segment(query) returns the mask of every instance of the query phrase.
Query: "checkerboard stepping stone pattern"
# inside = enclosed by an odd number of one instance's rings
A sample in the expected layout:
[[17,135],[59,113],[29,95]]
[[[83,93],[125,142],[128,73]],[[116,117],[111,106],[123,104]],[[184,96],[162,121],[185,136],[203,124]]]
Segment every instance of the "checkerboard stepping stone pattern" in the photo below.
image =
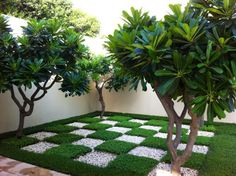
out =
[[[193,148],[193,152],[198,153],[207,154],[208,150],[208,147],[203,145],[194,145]],[[176,149],[183,151],[181,150],[185,150],[186,146],[186,144],[179,144],[178,148]]]
[[137,136],[123,135],[117,138],[116,139],[116,140],[128,142],[132,143],[139,144],[145,140],[145,138]]
[[98,123],[113,125],[111,126],[113,126],[118,123],[117,121],[105,120]]
[[146,157],[154,159],[160,161],[162,157],[163,158],[166,154],[167,152],[163,150],[159,149],[157,149],[146,147],[140,146],[138,147],[137,147],[133,149],[129,152],[129,154],[142,157]]
[[28,135],[28,137],[36,138],[36,139],[40,140],[44,140],[46,138],[51,137],[57,135],[57,133],[49,132],[39,132],[32,134]]
[[86,138],[82,138],[84,139],[81,139],[77,141],[72,143],[72,144],[77,145],[83,145],[88,147],[92,149],[93,149],[97,146],[103,143],[104,141],[105,143],[105,141],[98,139]]
[[110,131],[118,132],[123,134],[131,130],[131,128],[119,127],[112,127],[105,130]]
[[[155,137],[162,138],[166,139],[168,134],[166,133],[158,132],[158,133],[153,136]],[[175,139],[176,136],[174,135],[173,134],[172,139]]]
[[[172,176],[171,169],[171,165],[163,162],[161,163],[159,163],[156,168],[152,169],[154,170],[152,171],[147,175],[150,176]],[[181,172],[183,176],[198,176],[198,171],[190,168],[182,167],[181,168]]]
[[80,129],[78,130],[72,131],[71,134],[74,134],[86,137],[86,136],[96,132],[97,131],[84,129]]
[[159,130],[163,127],[154,126],[148,125],[144,125],[139,127],[140,128],[150,130],[155,130],[153,131],[159,132]]
[[81,128],[89,124],[86,123],[76,122],[74,122],[66,125],[71,126]]
[[51,148],[59,146],[56,144],[54,144],[46,142],[40,142],[38,143],[24,147],[23,146],[22,150],[25,150],[36,153],[43,153],[47,150]]
[[129,120],[129,122],[132,122],[144,124],[145,123],[149,121],[145,120],[135,119],[130,119],[132,120]]
[[94,152],[87,153],[86,155],[82,156],[81,156],[77,159],[75,160],[89,164],[100,167],[104,167],[103,168],[107,166],[110,162],[116,158],[116,155],[110,153],[102,152],[92,151]]

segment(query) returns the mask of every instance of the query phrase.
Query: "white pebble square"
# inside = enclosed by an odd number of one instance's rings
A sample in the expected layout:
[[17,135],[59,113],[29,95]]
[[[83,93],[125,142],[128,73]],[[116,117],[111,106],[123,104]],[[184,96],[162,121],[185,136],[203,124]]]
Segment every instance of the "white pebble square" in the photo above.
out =
[[46,138],[51,137],[57,135],[57,133],[49,132],[39,132],[32,134],[28,135],[28,137],[36,138],[36,139],[40,140],[44,140]]
[[72,131],[71,134],[81,135],[82,136],[86,137],[86,136],[95,132],[94,130],[80,129],[78,130]]
[[123,135],[117,138],[116,139],[116,140],[128,142],[132,143],[139,144],[145,140],[145,138],[144,137],[134,136],[127,135]]
[[77,159],[76,160],[81,162],[96,166],[104,168],[113,160],[116,158],[116,155],[109,153],[93,151],[94,152],[87,153],[86,155],[82,156],[81,156]]
[[182,128],[186,129],[190,129],[190,125],[188,125],[182,124]]
[[36,153],[43,153],[47,150],[51,148],[59,146],[56,144],[54,144],[46,142],[40,142],[32,145],[30,145],[22,148],[20,149],[25,150]]
[[[169,134],[166,133],[159,132],[153,136],[155,137],[167,139],[167,135]],[[173,134],[172,136],[172,140],[175,139],[176,136]]]
[[168,153],[165,151],[160,149],[156,149],[147,147],[146,147],[141,146],[137,147],[133,149],[129,152],[129,154],[142,157],[146,157],[154,159],[159,161]]
[[132,122],[139,123],[143,124],[147,122],[147,120],[133,119],[129,120],[129,122]]
[[148,125],[144,125],[139,127],[140,128],[150,130],[155,130],[153,131],[159,132],[159,130],[163,127],[155,126]]
[[86,123],[76,122],[74,122],[66,125],[71,126],[81,128],[89,124]]
[[116,132],[123,133],[123,134],[131,130],[131,128],[119,127],[112,127],[105,130],[109,131],[113,131]]
[[[194,145],[193,148],[193,152],[197,153],[206,154],[207,154],[208,150],[208,147],[203,145]],[[179,144],[178,148],[176,149],[183,151],[181,150],[185,150],[186,146],[186,144]]]
[[104,142],[105,142],[105,141],[97,139],[88,138],[85,138],[81,139],[72,143],[72,144],[77,145],[83,145],[88,147],[92,149],[101,144]]
[[113,125],[111,126],[113,126],[118,123],[117,121],[105,120],[98,123]]
[[[213,132],[203,131],[198,131],[198,136],[211,137],[215,136],[214,135],[214,133]],[[190,134],[190,130],[188,130],[187,134],[189,135]]]
[[93,118],[103,119],[105,120],[109,117],[104,116],[101,118],[100,116],[97,116]]

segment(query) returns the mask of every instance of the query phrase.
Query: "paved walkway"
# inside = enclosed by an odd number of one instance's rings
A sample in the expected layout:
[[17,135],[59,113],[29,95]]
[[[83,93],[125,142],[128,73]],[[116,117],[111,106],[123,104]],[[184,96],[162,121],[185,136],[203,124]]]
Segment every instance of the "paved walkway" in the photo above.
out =
[[0,176],[69,176],[58,172],[53,171],[43,168],[42,168],[29,164],[18,161],[8,158],[1,156],[0,157]]

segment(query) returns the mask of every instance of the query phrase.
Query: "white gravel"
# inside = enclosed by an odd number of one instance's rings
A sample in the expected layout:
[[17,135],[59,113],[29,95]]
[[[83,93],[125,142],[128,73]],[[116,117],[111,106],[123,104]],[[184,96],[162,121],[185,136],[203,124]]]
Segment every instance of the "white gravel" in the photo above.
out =
[[86,136],[95,132],[97,131],[84,129],[80,129],[78,130],[72,131],[71,134],[81,135],[82,136],[86,137]]
[[88,125],[88,123],[74,122],[66,125],[71,126],[81,128],[87,125]]
[[117,138],[116,139],[116,140],[128,142],[132,143],[139,144],[145,140],[145,138],[137,136],[123,135]]
[[[198,136],[211,137],[215,136],[214,135],[214,133],[213,132],[203,131],[198,131]],[[187,134],[189,135],[190,134],[190,130],[188,130]]]
[[[171,165],[166,163],[160,163],[147,175],[150,176],[172,176],[171,171]],[[181,167],[181,172],[183,176],[198,176],[198,171],[196,170],[184,167]]]
[[43,153],[47,150],[51,148],[59,146],[56,144],[54,144],[46,142],[40,142],[32,145],[30,145],[22,148],[20,149],[25,150],[36,153]]
[[103,119],[105,120],[109,117],[104,116],[101,118],[100,116],[97,116],[93,118]]
[[131,130],[131,128],[119,127],[112,127],[105,130],[110,131],[118,132],[123,134]]
[[111,126],[113,126],[118,123],[117,121],[105,120],[98,123],[113,125]]
[[140,128],[150,130],[155,130],[153,131],[159,132],[159,130],[163,127],[155,126],[148,125],[144,125],[139,127]]
[[28,137],[36,138],[36,139],[40,140],[44,140],[46,138],[51,137],[57,135],[57,133],[49,132],[39,132],[32,134],[28,135]]
[[[207,154],[208,150],[208,147],[203,145],[194,145],[193,148],[193,152],[197,153],[206,154]],[[183,151],[181,150],[185,150],[186,146],[186,144],[179,144],[178,148],[176,149]]]
[[[168,134],[166,133],[158,132],[158,133],[153,136],[155,137],[162,138],[166,139]],[[172,139],[175,139],[176,136],[173,134]]]
[[188,125],[182,124],[182,128],[186,129],[190,129],[190,125]]
[[133,149],[128,153],[136,156],[145,157],[146,157],[154,159],[159,161],[168,153],[165,151],[160,149],[156,149],[147,147],[146,147],[141,146],[137,147]]
[[87,153],[86,155],[82,156],[81,156],[77,159],[75,160],[85,163],[90,164],[95,166],[102,167],[102,168],[106,167],[109,163],[110,162],[116,158],[116,155],[109,153],[93,151],[94,152]]
[[149,121],[145,120],[135,119],[130,119],[132,120],[129,120],[129,122],[134,122],[143,124]]
[[88,147],[92,149],[93,149],[97,146],[103,143],[104,141],[105,143],[105,141],[98,139],[86,138],[82,138],[84,139],[81,139],[72,143],[72,144],[77,145],[83,145]]

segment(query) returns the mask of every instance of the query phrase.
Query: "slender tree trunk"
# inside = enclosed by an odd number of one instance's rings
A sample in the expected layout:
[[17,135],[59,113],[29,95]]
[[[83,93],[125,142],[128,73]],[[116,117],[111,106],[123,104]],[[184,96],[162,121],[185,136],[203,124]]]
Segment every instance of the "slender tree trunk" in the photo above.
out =
[[18,111],[20,112],[19,119],[19,124],[17,130],[16,136],[17,138],[21,138],[23,135],[23,131],[25,118],[26,116],[24,112]]
[[103,86],[99,87],[98,82],[96,82],[96,87],[99,97],[99,101],[101,105],[101,112],[100,116],[102,119],[105,111],[105,103],[103,95]]

